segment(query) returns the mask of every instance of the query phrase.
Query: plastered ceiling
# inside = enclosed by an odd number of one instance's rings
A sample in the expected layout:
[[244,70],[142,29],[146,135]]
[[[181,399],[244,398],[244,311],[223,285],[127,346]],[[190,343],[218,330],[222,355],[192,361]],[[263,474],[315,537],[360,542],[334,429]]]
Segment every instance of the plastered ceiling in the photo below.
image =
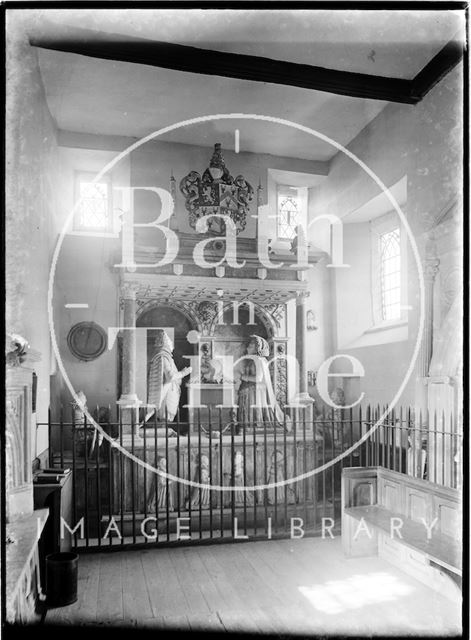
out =
[[[31,12],[29,32],[61,36],[61,28],[73,25],[88,29],[238,53],[256,55],[343,70],[410,79],[462,28],[462,14],[451,11],[230,11],[113,10],[46,10]],[[74,54],[38,49],[40,67],[50,111],[59,129],[77,132],[139,138],[168,125],[202,115],[232,113],[253,113],[286,119],[312,128],[346,146],[386,106],[386,102],[348,97],[293,87],[170,70],[142,65],[96,59]],[[217,139],[225,147],[234,147],[234,129],[240,129],[240,150],[325,161],[337,154],[337,149],[325,142],[290,128],[268,123],[226,120],[188,126],[165,135],[162,140],[209,146]]]

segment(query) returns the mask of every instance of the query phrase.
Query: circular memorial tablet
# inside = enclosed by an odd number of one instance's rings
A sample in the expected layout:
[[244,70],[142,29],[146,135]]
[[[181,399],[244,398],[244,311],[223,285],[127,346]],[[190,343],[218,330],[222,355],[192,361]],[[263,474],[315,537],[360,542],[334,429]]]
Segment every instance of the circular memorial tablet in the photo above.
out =
[[95,359],[101,355],[106,349],[107,339],[106,333],[103,328],[94,322],[87,321],[81,322],[75,325],[70,329],[67,340],[70,349],[73,355],[77,358],[84,361],[90,361]]

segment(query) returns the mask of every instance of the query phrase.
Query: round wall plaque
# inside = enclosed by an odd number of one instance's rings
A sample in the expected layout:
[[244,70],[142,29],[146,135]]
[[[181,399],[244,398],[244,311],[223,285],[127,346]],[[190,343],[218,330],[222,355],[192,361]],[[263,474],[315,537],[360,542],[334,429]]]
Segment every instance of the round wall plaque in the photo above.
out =
[[73,326],[70,330],[67,339],[68,345],[73,355],[79,359],[85,361],[90,361],[96,359],[105,351],[107,343],[107,335],[103,328],[94,322],[86,321],[88,322],[81,322]]

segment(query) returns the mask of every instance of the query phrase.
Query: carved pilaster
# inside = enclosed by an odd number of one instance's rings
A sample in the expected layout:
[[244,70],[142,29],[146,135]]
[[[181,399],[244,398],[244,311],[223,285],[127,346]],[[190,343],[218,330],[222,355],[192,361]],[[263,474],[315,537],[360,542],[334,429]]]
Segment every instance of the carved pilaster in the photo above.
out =
[[433,338],[433,296],[435,280],[438,273],[440,261],[435,257],[429,257],[425,259],[424,274],[424,300],[425,306],[424,329],[421,348],[419,358],[419,370],[418,372],[420,377],[427,377],[432,354]]
[[134,300],[136,299],[136,295],[140,288],[140,286],[137,282],[129,281],[123,281],[120,286],[121,299],[129,299]]
[[176,181],[172,171],[170,179],[170,192],[172,197],[174,209],[169,221],[170,228],[176,231],[178,230],[178,223],[176,213],[175,211],[177,199],[177,192]]
[[308,290],[298,291],[296,298],[296,356],[299,368],[299,380],[298,395],[300,399],[309,397],[307,391],[307,364],[306,341],[306,298],[310,295]]
[[273,356],[275,357],[274,375],[275,385],[275,393],[276,399],[280,406],[283,407],[287,404],[288,399],[287,394],[287,364],[285,356],[286,354],[286,347],[284,343],[274,342],[274,352]]
[[440,262],[437,257],[429,254],[426,258],[423,271],[424,277],[424,324],[422,340],[418,358],[417,371],[416,404],[416,410],[421,411],[424,416],[428,407],[427,388],[427,379],[432,355],[433,345],[433,310],[434,286]]
[[123,302],[123,337],[122,360],[122,394],[118,402],[121,410],[121,418],[123,426],[123,434],[130,433],[132,421],[137,422],[137,409],[139,402],[136,392],[136,335],[135,331],[136,323],[136,295],[140,286],[133,282],[123,282],[121,285],[121,298]]

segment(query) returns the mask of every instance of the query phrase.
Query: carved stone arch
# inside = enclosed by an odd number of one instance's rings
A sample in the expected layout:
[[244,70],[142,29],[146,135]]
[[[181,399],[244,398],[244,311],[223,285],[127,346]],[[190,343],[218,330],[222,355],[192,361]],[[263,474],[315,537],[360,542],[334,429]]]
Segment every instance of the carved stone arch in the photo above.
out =
[[183,314],[194,328],[200,332],[202,332],[203,327],[194,307],[194,303],[189,303],[182,301],[166,299],[160,300],[139,300],[138,298],[137,302],[136,317],[136,321],[143,315],[154,308],[163,307],[173,308]]
[[[254,313],[261,322],[267,333],[267,340],[272,341],[278,334],[278,325],[272,316],[261,306],[256,303],[253,303]],[[215,313],[209,327],[209,335],[214,335],[218,322],[218,314]],[[227,311],[233,310],[232,301],[223,305],[223,314]]]
[[271,340],[278,335],[278,326],[275,320],[272,315],[261,306],[254,302],[254,308],[256,314],[262,322],[266,329],[269,340]]

